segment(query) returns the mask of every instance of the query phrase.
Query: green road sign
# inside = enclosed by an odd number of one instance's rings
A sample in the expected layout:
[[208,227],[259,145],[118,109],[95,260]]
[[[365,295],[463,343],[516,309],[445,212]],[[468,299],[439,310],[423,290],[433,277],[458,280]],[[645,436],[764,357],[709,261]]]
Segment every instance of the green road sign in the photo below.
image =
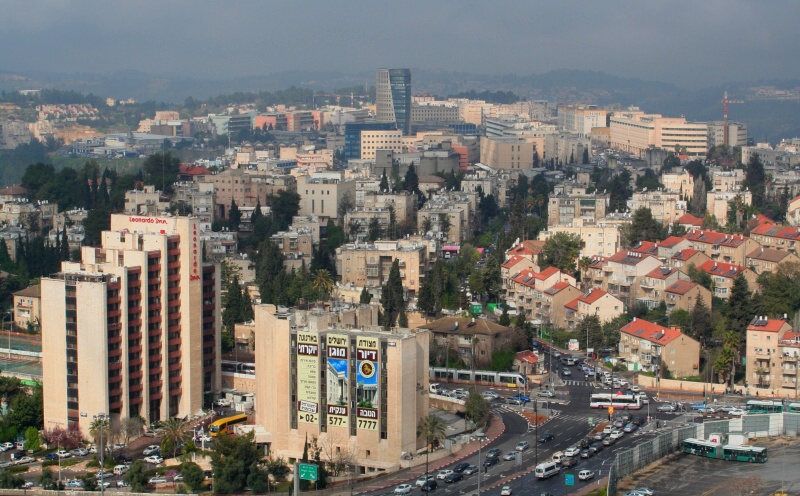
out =
[[318,480],[318,466],[311,464],[299,463],[299,475],[301,480],[314,481],[314,482]]
[[574,474],[565,474],[565,484],[568,486],[573,486],[575,485],[575,481]]

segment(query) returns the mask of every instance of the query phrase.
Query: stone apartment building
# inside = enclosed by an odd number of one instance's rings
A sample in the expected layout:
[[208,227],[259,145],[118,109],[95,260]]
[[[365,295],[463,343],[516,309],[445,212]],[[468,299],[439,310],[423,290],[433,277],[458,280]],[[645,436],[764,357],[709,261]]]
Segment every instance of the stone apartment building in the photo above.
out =
[[160,191],[157,191],[153,185],[146,185],[140,190],[130,190],[125,193],[124,211],[138,215],[155,215],[166,212],[170,205],[169,197]]
[[595,225],[601,218],[605,217],[609,199],[609,194],[586,193],[584,188],[577,187],[559,194],[554,194],[549,197],[548,208],[548,227],[573,225],[579,218],[584,226]]
[[658,307],[662,301],[665,301],[667,288],[679,280],[689,280],[689,276],[678,269],[661,266],[651,271],[640,280],[637,291],[636,300],[637,304],[644,304],[647,308],[652,309]]
[[[784,319],[770,319],[765,316],[755,316],[747,328],[746,345],[746,383],[751,387],[776,390],[785,393],[782,387],[788,387],[794,392],[797,387],[797,367],[798,359],[797,334],[793,332],[792,326]],[[782,339],[787,336],[791,339]]]
[[507,258],[501,265],[501,278],[504,291],[508,287],[510,278],[515,275],[524,270],[536,272],[540,272],[540,267],[529,258],[518,255],[514,255]]
[[690,266],[699,267],[704,263],[711,260],[711,258],[703,252],[692,248],[685,248],[674,254],[670,260],[670,266],[681,270],[688,273]]
[[758,275],[750,269],[740,265],[730,264],[720,262],[708,261],[698,267],[698,269],[708,273],[712,279],[714,290],[714,296],[727,300],[730,296],[734,283],[736,277],[741,273],[747,281],[750,292],[760,288],[757,281]]
[[[565,282],[575,288],[576,282],[573,277],[560,271],[554,267],[550,267],[540,272],[535,272],[525,269],[509,279],[508,287],[506,291],[506,302],[510,308],[515,308],[520,313],[525,315],[528,320],[541,323],[552,323],[550,312],[553,307],[552,294],[546,296],[544,292],[558,283]],[[572,298],[568,298],[560,304],[563,305]]]
[[456,351],[468,368],[473,366],[477,369],[484,369],[490,366],[492,359],[492,354],[503,345],[504,340],[510,339],[511,329],[485,319],[473,319],[461,317],[447,316],[420,326],[418,328],[430,331],[432,335],[431,356],[436,364],[441,357],[441,364],[447,363],[444,359],[449,350]]
[[664,226],[677,222],[679,218],[687,212],[687,202],[679,192],[665,191],[660,189],[655,191],[646,191],[634,192],[632,198],[627,201],[627,206],[630,211],[634,212],[641,208],[645,208],[650,209],[652,215],[655,220],[660,221]]
[[[800,227],[791,227],[778,224],[773,224],[764,222],[758,225],[750,231],[750,237],[765,249],[770,248],[789,251],[797,254],[798,248],[798,242],[800,239]],[[750,253],[758,246],[754,245],[752,249],[746,253]]]
[[214,219],[228,219],[228,212],[232,203],[235,202],[239,208],[244,207],[254,207],[260,202],[262,206],[267,205],[267,197],[281,190],[297,191],[297,181],[294,176],[286,175],[274,175],[267,173],[260,173],[241,169],[229,169],[214,175],[197,176],[196,180],[200,182],[208,182],[213,184],[214,198]]
[[710,230],[699,229],[685,235],[685,239],[691,242],[693,248],[704,253],[714,261],[722,262],[730,264],[743,265],[747,255],[760,246],[759,242],[752,238],[739,234],[728,234]]
[[739,199],[743,201],[745,205],[752,205],[752,193],[749,191],[710,191],[707,193],[706,206],[707,213],[714,216],[720,225],[725,225],[728,221],[729,202]]
[[591,288],[565,305],[566,310],[565,319],[565,327],[569,329],[577,329],[582,321],[588,317],[593,315],[597,316],[601,323],[604,323],[615,318],[625,312],[625,306],[622,301],[610,294],[600,289]]
[[678,329],[665,327],[642,319],[634,318],[632,322],[620,328],[619,356],[634,364],[635,370],[659,373],[668,371],[673,378],[679,378],[697,375],[699,371],[700,343],[692,338],[684,334]]
[[598,224],[584,224],[582,219],[574,219],[574,223],[567,225],[557,225],[551,226],[539,233],[539,240],[545,241],[557,233],[564,233],[578,235],[583,242],[583,252],[593,255],[605,256],[607,257],[612,255],[620,249],[621,243],[620,231],[617,225],[611,224],[607,224],[601,220]]
[[343,174],[324,173],[301,176],[297,179],[297,190],[300,195],[300,215],[316,215],[322,220],[334,219],[338,218],[338,210],[339,204],[346,195],[354,199],[356,182],[354,179],[345,179]]
[[788,251],[770,248],[760,248],[755,250],[747,256],[745,265],[753,270],[757,274],[778,272],[781,268],[787,264],[795,264],[800,263],[800,258],[795,253]]
[[622,250],[607,259],[602,268],[603,276],[601,288],[615,296],[625,303],[627,308],[633,308],[641,280],[649,273],[661,265],[660,261],[654,257],[631,251]]
[[664,300],[667,306],[667,311],[672,312],[676,310],[682,310],[690,312],[694,309],[698,299],[702,299],[707,308],[711,309],[712,301],[712,292],[699,284],[685,280],[678,280],[669,285],[664,291],[665,296]]
[[336,269],[342,284],[350,284],[358,286],[375,287],[381,286],[387,281],[393,262],[398,259],[402,281],[410,299],[418,292],[423,282],[428,266],[428,254],[427,245],[416,240],[404,239],[393,241],[384,240],[371,243],[359,243],[347,244],[336,249]]
[[37,329],[41,321],[41,285],[32,285],[13,294],[13,313],[14,325],[19,329],[27,330],[29,324]]

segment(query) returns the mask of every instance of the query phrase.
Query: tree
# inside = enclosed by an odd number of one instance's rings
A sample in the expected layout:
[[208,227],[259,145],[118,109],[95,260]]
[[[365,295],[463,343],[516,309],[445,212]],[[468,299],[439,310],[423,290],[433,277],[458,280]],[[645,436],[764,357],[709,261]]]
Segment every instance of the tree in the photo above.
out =
[[423,417],[418,421],[417,428],[417,436],[425,440],[428,451],[432,450],[435,444],[437,444],[444,440],[446,436],[446,425],[442,419],[433,414],[429,414],[427,417]]
[[433,282],[430,277],[426,277],[419,291],[417,299],[417,307],[423,312],[428,315],[434,315],[437,311],[436,301],[433,289]]
[[402,328],[408,328],[408,321],[404,306],[403,308],[402,306],[398,315],[398,326]]
[[148,477],[146,473],[146,468],[143,460],[137,458],[130,466],[128,471],[123,476],[123,480],[131,487],[131,492],[138,493],[144,492],[145,487],[148,485]]
[[743,336],[748,325],[753,315],[751,307],[751,293],[747,281],[741,271],[734,279],[734,281],[728,303],[729,310],[728,315],[728,328]]
[[758,154],[752,154],[745,169],[745,179],[743,184],[752,194],[752,204],[759,209],[763,208],[765,204],[766,182],[766,176],[763,164]]
[[203,471],[196,463],[190,462],[184,462],[181,468],[181,474],[185,482],[189,489],[195,492],[199,492],[203,490],[205,486],[205,475]]
[[491,407],[489,403],[475,388],[471,388],[465,402],[465,418],[471,420],[476,425],[480,425],[487,421],[489,417]]
[[511,322],[507,307],[506,305],[503,305],[503,311],[500,317],[499,321],[499,325],[507,327],[510,326]]
[[43,468],[38,481],[43,490],[57,490],[58,482],[53,476],[53,471],[48,467]]
[[384,234],[383,229],[378,218],[376,217],[372,217],[368,224],[367,241],[372,242],[376,241],[382,238]]
[[468,285],[471,292],[475,297],[486,292],[486,288],[484,282],[483,271],[476,269],[471,272],[468,279]]
[[404,189],[412,193],[419,193],[419,179],[413,162],[409,167],[404,177]]
[[171,451],[173,459],[176,455],[177,451],[181,445],[187,438],[186,425],[184,420],[175,417],[171,417],[162,424],[163,433],[162,444],[162,453],[167,453]]
[[261,475],[263,472],[258,468],[258,464],[261,460],[261,452],[254,442],[254,436],[252,432],[244,436],[221,436],[215,441],[211,464],[213,469],[214,477],[214,494],[225,494],[242,491],[247,485],[256,481],[250,479],[251,474]]
[[400,312],[405,306],[404,291],[400,274],[399,266],[399,262],[396,258],[393,263],[386,283],[382,286],[381,303],[384,315],[384,320],[381,325],[385,327],[394,327],[397,318]]
[[232,199],[228,214],[228,224],[229,230],[233,232],[237,232],[239,228],[241,221],[242,215],[234,199]]
[[24,449],[27,451],[37,451],[41,448],[42,442],[42,438],[39,431],[36,427],[31,426],[26,429],[25,434],[25,438]]
[[337,215],[340,221],[340,226],[344,221],[344,219],[347,213],[351,212],[355,207],[355,202],[351,193],[348,191],[343,194],[338,203],[337,210]]
[[712,317],[710,312],[703,299],[698,297],[691,313],[691,333],[694,338],[704,343],[706,343],[710,340],[713,329]]
[[98,481],[94,473],[87,473],[77,477],[82,483],[83,491],[93,492],[98,490]]
[[563,232],[557,232],[547,240],[541,252],[539,259],[542,269],[552,266],[557,268],[563,272],[570,274],[574,273],[576,268],[576,261],[579,255],[583,242],[580,235]]
[[584,147],[582,160],[582,164],[589,164],[590,162],[589,155],[589,151],[588,147]]
[[386,173],[386,169],[384,169],[381,178],[379,185],[379,191],[381,192],[385,192],[389,191],[389,185],[388,178]]
[[97,447],[98,451],[104,451],[109,442],[108,435],[110,424],[108,416],[103,418],[96,418],[90,425],[90,434],[94,442]]
[[0,473],[0,488],[5,489],[16,489],[20,488],[24,485],[25,481],[20,475],[4,470]]
[[134,438],[139,437],[144,431],[144,421],[142,418],[137,416],[138,417],[126,417],[121,420],[124,444],[127,445],[133,437]]
[[100,243],[101,233],[104,231],[110,230],[110,218],[111,214],[107,207],[103,206],[90,210],[83,222],[83,226],[85,230],[86,241],[93,246],[98,246]]
[[261,207],[260,198],[258,198],[256,205],[251,215],[250,222],[253,229],[260,219],[264,217],[261,211]]
[[692,282],[694,282],[702,286],[711,291],[714,291],[713,281],[710,275],[706,272],[698,268],[692,263],[687,266],[687,274]]
[[635,211],[632,222],[626,225],[621,229],[621,233],[623,240],[623,246],[630,247],[636,246],[640,241],[658,241],[666,237],[665,231],[661,223],[653,218],[651,209],[642,207]]
[[372,298],[372,294],[368,291],[366,287],[364,287],[360,295],[360,304],[369,304]]
[[335,287],[330,272],[325,269],[320,269],[315,272],[312,287],[325,298],[329,297]]
[[[180,160],[177,156],[173,157],[169,151],[164,153],[156,153],[148,157],[143,165],[142,169],[149,184],[155,185],[156,189],[165,192],[171,192],[173,183],[177,180],[179,174]],[[92,179],[97,178],[96,174]]]
[[284,231],[292,224],[292,219],[299,211],[300,196],[297,192],[285,190],[279,190],[276,195],[270,195],[269,202],[271,208],[274,224],[274,228],[276,231]]

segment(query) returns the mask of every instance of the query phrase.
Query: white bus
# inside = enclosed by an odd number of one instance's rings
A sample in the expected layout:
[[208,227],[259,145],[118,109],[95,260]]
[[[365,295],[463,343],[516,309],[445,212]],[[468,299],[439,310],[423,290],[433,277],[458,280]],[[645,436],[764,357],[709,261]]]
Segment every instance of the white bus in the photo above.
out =
[[641,399],[638,395],[630,394],[597,393],[590,396],[590,408],[605,408],[611,406],[622,409],[637,410],[641,408]]

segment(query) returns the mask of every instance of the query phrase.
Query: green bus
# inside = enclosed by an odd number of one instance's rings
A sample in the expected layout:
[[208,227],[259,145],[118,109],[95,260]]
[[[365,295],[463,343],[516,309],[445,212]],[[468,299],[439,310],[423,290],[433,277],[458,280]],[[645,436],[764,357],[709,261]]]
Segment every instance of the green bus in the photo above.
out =
[[788,406],[786,411],[790,412],[791,413],[800,413],[800,403],[790,403]]
[[769,413],[782,413],[784,410],[784,405],[782,401],[762,400],[752,400],[747,402],[745,410],[750,414]]
[[751,446],[731,446],[727,445],[722,447],[723,459],[734,461],[743,461],[753,463],[765,463],[768,457],[767,448]]
[[689,454],[711,458],[721,458],[723,447],[721,443],[717,443],[705,441],[694,438],[688,438],[683,441],[683,452]]

